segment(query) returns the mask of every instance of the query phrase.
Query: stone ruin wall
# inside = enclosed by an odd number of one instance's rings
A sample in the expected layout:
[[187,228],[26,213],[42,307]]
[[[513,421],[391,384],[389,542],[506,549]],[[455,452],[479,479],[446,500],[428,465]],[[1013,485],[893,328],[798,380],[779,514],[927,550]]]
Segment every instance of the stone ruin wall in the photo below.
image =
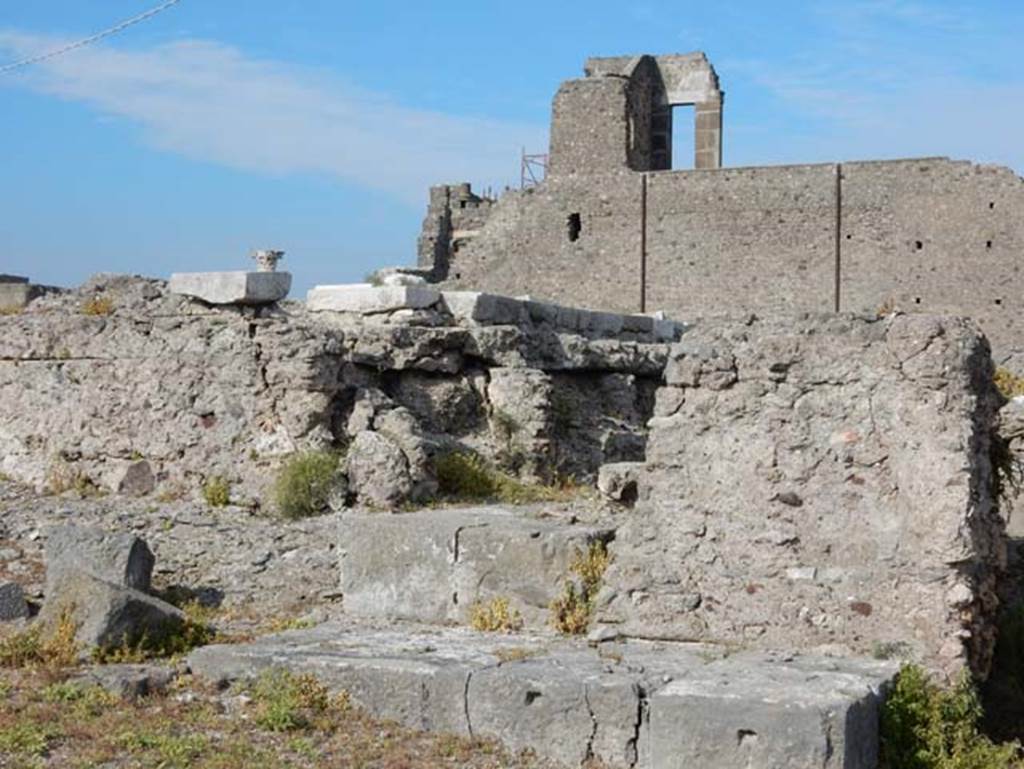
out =
[[[873,312],[895,308],[908,312],[951,313],[975,317],[991,339],[997,361],[1024,371],[1018,356],[1022,327],[1020,255],[1024,254],[1024,182],[1009,169],[934,158],[917,160],[643,173],[627,171],[553,176],[536,188],[506,193],[491,210],[489,218],[452,257],[446,285],[530,296],[622,312],[661,310],[682,320],[750,312],[833,311]],[[580,233],[570,241],[567,220],[579,213]]]
[[[209,478],[222,477],[230,483],[235,502],[259,506],[282,458],[298,450],[342,447],[366,429],[390,435],[390,455],[408,472],[414,497],[432,493],[429,460],[436,451],[465,448],[514,467],[521,476],[541,481],[564,475],[591,481],[603,462],[643,459],[647,419],[669,346],[654,340],[652,320],[641,317],[638,329],[618,328],[615,339],[588,338],[584,332],[559,333],[554,323],[464,327],[439,308],[374,315],[363,324],[333,313],[310,313],[298,301],[270,309],[215,308],[168,293],[163,281],[101,276],[76,291],[34,300],[23,313],[0,317],[0,472],[43,490],[85,484],[105,491],[195,497]],[[111,315],[83,315],[82,307],[92,297],[110,299]]]
[[674,346],[650,424],[646,463],[632,468],[639,490],[637,503],[616,534],[616,554],[599,601],[599,617],[629,635],[773,647],[832,647],[846,653],[908,653],[949,674],[968,660],[984,676],[993,650],[997,583],[1005,559],[1003,520],[992,499],[991,440],[1001,399],[994,391],[988,345],[974,325],[961,319],[906,315],[877,320],[841,315],[765,321],[732,321],[697,326]]
[[[434,494],[431,457],[454,450],[474,450],[498,464],[520,456],[515,472],[535,481],[570,473],[586,483],[603,467],[634,479],[636,490],[613,514],[612,566],[599,599],[598,620],[630,635],[707,641],[763,648],[821,648],[860,653],[895,648],[950,674],[966,661],[985,673],[993,640],[996,580],[1004,561],[1003,519],[992,505],[990,439],[998,410],[987,343],[970,322],[930,316],[802,316],[789,319],[707,322],[668,344],[650,318],[621,318],[505,299],[472,297],[471,323],[453,295],[437,304],[354,317],[289,302],[267,309],[212,308],[169,293],[162,281],[101,277],[78,291],[36,299],[22,314],[0,317],[0,472],[41,487],[85,478],[100,488],[161,499],[166,495],[198,496],[202,483],[216,474],[229,480],[235,501],[258,506],[284,457],[305,448],[350,446],[349,502],[395,510]],[[398,496],[375,475],[359,487],[350,457],[369,445],[368,463],[399,469]],[[82,314],[83,301],[94,296],[110,298],[114,311],[105,317]]]

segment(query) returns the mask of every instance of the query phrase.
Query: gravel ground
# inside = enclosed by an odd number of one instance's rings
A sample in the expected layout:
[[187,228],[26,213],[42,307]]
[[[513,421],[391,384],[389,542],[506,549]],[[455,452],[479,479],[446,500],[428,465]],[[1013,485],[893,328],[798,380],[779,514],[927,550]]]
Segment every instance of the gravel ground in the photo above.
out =
[[154,587],[159,590],[172,587],[185,588],[205,604],[222,607],[225,619],[246,625],[258,618],[262,621],[328,612],[340,602],[336,556],[336,516],[330,515],[289,522],[255,515],[246,509],[231,507],[213,508],[192,502],[157,502],[113,496],[83,499],[71,493],[59,496],[42,496],[20,485],[0,481],[0,580],[11,579],[21,584],[30,600],[38,603],[43,599],[44,577],[43,550],[49,530],[58,525],[72,523],[117,531],[131,531],[146,541],[155,554]]

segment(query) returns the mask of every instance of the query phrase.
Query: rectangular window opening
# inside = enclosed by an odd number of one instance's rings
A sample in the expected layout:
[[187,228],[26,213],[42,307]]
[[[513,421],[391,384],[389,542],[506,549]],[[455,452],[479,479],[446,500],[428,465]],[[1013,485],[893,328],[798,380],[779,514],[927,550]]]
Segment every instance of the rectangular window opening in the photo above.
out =
[[695,154],[695,109],[693,105],[677,105],[672,107],[672,162],[671,166],[673,170],[689,170],[694,168]]

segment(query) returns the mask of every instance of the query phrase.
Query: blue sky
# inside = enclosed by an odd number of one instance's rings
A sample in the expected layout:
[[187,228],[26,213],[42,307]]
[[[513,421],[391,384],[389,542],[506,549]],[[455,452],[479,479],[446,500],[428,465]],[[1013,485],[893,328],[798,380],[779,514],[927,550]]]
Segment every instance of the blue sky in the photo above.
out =
[[[182,0],[171,9],[98,44],[1,77],[0,271],[28,275],[38,282],[72,286],[98,270],[164,276],[175,270],[245,269],[251,248],[282,248],[298,294],[315,283],[355,281],[378,266],[415,263],[415,237],[425,209],[427,184],[466,179],[478,187],[518,183],[519,150],[545,151],[550,102],[560,80],[579,75],[586,56],[705,50],[726,89],[725,163],[743,165],[940,155],[1008,165],[1024,175],[1024,4],[1018,0],[966,2],[860,0],[808,2],[520,2],[510,3],[343,2],[323,0]],[[0,65],[72,42],[157,5],[157,0],[35,0],[30,3],[0,3]]]

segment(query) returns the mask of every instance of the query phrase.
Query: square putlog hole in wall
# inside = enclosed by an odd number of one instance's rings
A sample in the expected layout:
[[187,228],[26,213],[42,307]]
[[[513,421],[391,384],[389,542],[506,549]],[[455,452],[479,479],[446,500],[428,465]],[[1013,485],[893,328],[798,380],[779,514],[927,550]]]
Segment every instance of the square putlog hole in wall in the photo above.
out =
[[581,213],[571,213],[567,218],[567,228],[568,238],[570,242],[574,242],[578,240],[582,230]]

